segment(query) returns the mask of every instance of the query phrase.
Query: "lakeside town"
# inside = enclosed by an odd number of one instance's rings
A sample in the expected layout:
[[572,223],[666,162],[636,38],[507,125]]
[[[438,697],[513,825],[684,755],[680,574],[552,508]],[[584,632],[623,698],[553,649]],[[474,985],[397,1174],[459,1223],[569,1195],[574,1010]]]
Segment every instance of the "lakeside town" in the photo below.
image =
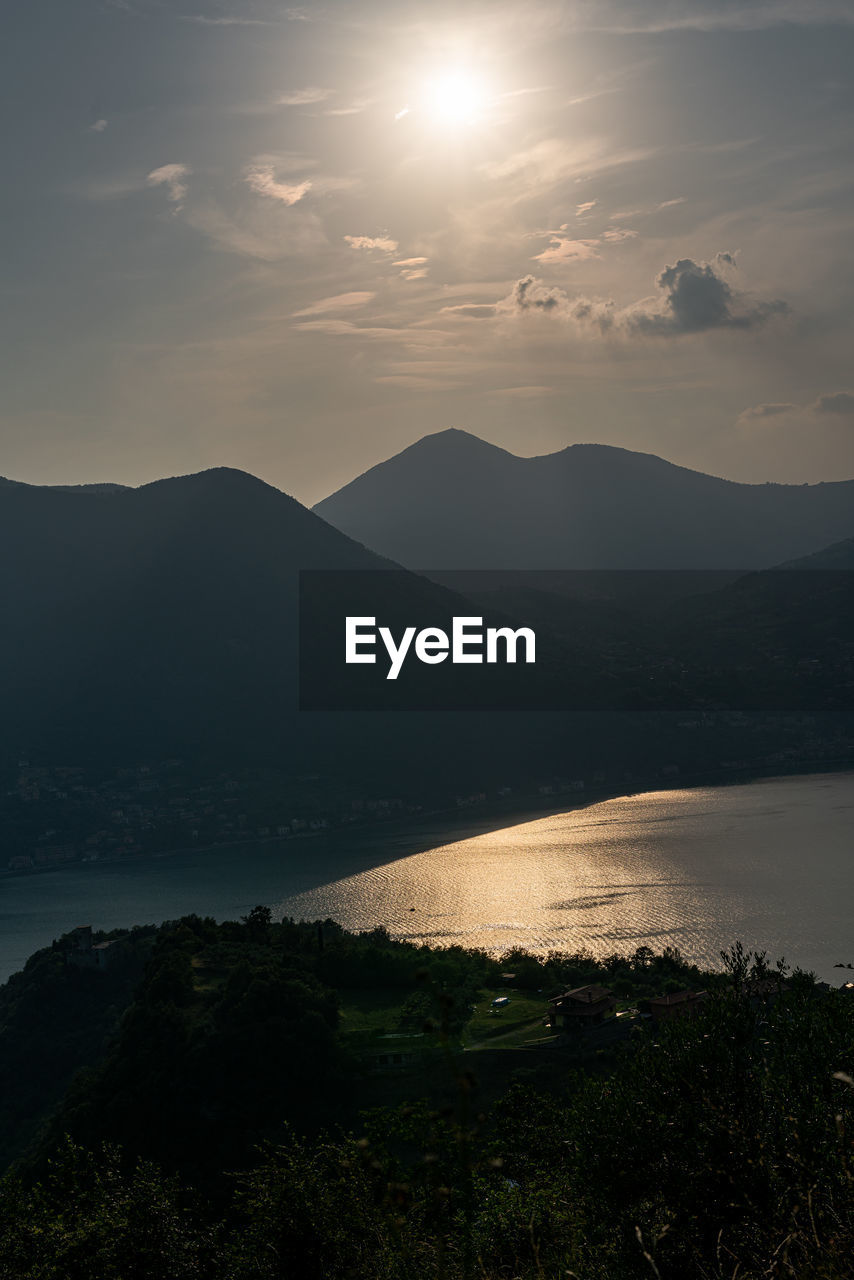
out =
[[[737,780],[764,775],[812,772],[848,766],[854,755],[854,737],[843,728],[833,731],[806,715],[785,717],[793,742],[776,750],[766,750],[760,727],[738,712],[725,714],[728,729],[744,730],[743,755],[714,759],[699,766],[651,761],[645,767],[588,769],[571,776],[500,778],[479,788],[459,793],[437,787],[419,789],[417,780],[408,794],[370,793],[364,786],[319,774],[291,774],[249,767],[206,772],[176,757],[113,768],[80,764],[42,765],[23,754],[0,772],[0,812],[5,837],[0,852],[0,873],[30,873],[76,863],[108,863],[143,855],[211,846],[286,839],[396,820],[418,819],[461,812],[477,817],[552,806],[568,798],[574,803],[647,789]],[[710,731],[709,717],[703,721],[682,721],[679,727],[686,734]]]

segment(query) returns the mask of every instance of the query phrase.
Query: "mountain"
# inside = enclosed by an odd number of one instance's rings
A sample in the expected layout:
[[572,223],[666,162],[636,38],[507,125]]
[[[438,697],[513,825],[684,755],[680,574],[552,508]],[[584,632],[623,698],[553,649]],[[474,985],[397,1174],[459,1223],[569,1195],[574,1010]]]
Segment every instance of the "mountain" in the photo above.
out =
[[811,554],[779,566],[780,569],[791,570],[822,570],[847,571],[854,570],[854,537],[849,537]]
[[850,535],[854,510],[854,480],[807,485],[742,484],[695,472],[652,455],[596,444],[576,444],[552,455],[521,458],[453,428],[427,437],[368,471],[314,507],[314,511],[349,536],[408,567],[419,569],[756,569],[805,555]]
[[[398,568],[350,539],[282,492],[241,470],[217,469],[131,488],[67,490],[0,481],[0,596],[5,610],[0,645],[0,763],[25,759],[62,764],[123,765],[180,756],[191,769],[245,763],[273,766],[298,776],[319,774],[381,794],[455,786],[503,773],[506,755],[526,763],[529,753],[516,725],[491,726],[478,717],[378,714],[369,689],[359,714],[299,711],[298,657],[301,641],[311,659],[315,683],[323,683],[327,664],[341,670],[344,613],[374,612],[399,635],[405,625],[444,625],[453,614],[470,612],[450,590]],[[299,570],[321,570],[329,585],[312,596],[315,626],[308,643],[300,633]],[[380,671],[380,691],[386,690],[380,665],[348,668],[354,687]],[[412,663],[416,679],[432,670]]]
[[0,634],[2,742],[7,748],[33,752],[48,740],[58,750],[65,741],[70,752],[113,744],[119,755],[155,748],[165,755],[192,741],[200,752],[211,738],[247,740],[270,733],[295,706],[298,569],[377,569],[387,563],[335,530],[284,493],[241,471],[219,469],[126,489],[62,489],[15,484],[0,484],[0,597],[4,604],[4,626]]
[[[728,669],[744,673],[733,705],[751,706],[756,654],[788,655],[756,705],[772,710],[786,704],[792,682],[792,706],[838,710],[834,675],[848,662],[846,601],[807,593],[792,602],[779,583],[759,584],[759,600],[749,593],[672,615],[666,593],[646,589],[651,574],[631,574],[628,592],[592,580],[622,575],[582,574],[600,595],[529,593],[513,584],[470,598],[468,585],[428,580],[368,550],[278,490],[241,471],[219,469],[127,489],[61,489],[0,482],[0,592],[5,612],[0,637],[0,761],[118,766],[180,757],[191,771],[243,762],[376,795],[424,796],[484,790],[500,780],[575,775],[595,764],[620,769],[685,755],[667,725],[609,720],[612,710],[727,705]],[[344,665],[343,617],[370,614],[399,637],[405,627],[449,627],[453,615],[540,627],[536,668],[408,664],[399,681],[386,681],[382,649],[375,666]],[[819,655],[818,702],[804,701],[798,667],[804,653]],[[464,436],[461,448],[503,474],[507,454]],[[320,569],[321,587],[299,599],[299,570]],[[722,743],[708,742],[691,759],[721,758]],[[727,642],[726,663],[706,641],[713,633]],[[43,830],[58,830],[65,818],[51,810]],[[707,593],[716,574],[691,574]],[[569,722],[567,710],[591,714]]]

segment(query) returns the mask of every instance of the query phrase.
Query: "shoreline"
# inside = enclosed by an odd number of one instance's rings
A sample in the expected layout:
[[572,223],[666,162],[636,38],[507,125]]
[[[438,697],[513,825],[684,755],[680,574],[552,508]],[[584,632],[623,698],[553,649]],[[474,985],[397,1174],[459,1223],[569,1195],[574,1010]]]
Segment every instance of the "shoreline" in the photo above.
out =
[[[463,809],[458,807],[431,810],[401,818],[397,816],[357,825],[333,827],[285,836],[270,836],[158,850],[109,859],[77,860],[52,866],[0,871],[0,879],[33,876],[65,871],[123,866],[185,855],[232,849],[255,849],[270,845],[285,847],[295,841],[342,838],[360,841],[375,838],[382,840],[411,837],[415,852],[440,845],[451,844],[521,823],[578,811],[615,799],[625,799],[654,792],[680,791],[688,789],[748,785],[755,782],[830,774],[854,772],[854,759],[846,757],[814,762],[812,766],[781,771],[779,767],[705,771],[667,780],[651,779],[621,788],[604,788],[600,790],[571,791],[547,797],[528,793]],[[447,827],[439,841],[425,841],[423,835],[433,823]]]

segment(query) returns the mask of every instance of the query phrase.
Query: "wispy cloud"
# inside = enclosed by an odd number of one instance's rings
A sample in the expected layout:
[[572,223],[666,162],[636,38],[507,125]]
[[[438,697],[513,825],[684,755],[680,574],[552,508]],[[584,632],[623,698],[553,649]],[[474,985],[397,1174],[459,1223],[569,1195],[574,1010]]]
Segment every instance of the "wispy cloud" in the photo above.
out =
[[351,248],[362,251],[377,251],[387,254],[395,254],[399,247],[399,242],[387,236],[345,235],[343,238]]
[[854,25],[854,12],[848,0],[738,0],[737,4],[728,0],[610,0],[584,0],[575,4],[567,20],[568,26],[577,30],[606,32],[610,35],[659,34],[674,31],[716,32],[721,31],[752,31],[792,25]]
[[404,279],[410,281],[426,278],[429,273],[426,265],[429,260],[425,257],[412,257],[393,262],[392,265],[400,268],[400,276]]
[[197,203],[191,200],[182,215],[188,225],[205,237],[215,249],[271,264],[287,258],[303,258],[307,255],[324,252],[329,246],[316,215],[299,209],[288,210],[279,202],[252,202],[252,207],[231,217],[212,199]]
[[593,239],[577,240],[558,235],[553,235],[548,247],[534,256],[534,260],[547,264],[554,264],[593,259],[600,257],[597,250],[600,241]]
[[491,389],[486,392],[487,395],[505,398],[523,400],[535,399],[554,394],[556,389],[547,385],[536,385],[525,385],[509,386]]
[[235,15],[214,16],[201,14],[188,14],[184,15],[176,15],[179,21],[198,25],[216,27],[263,27],[279,25],[275,20],[246,17]]
[[361,114],[374,104],[374,100],[370,98],[359,98],[326,109],[323,114],[329,117],[346,117]]
[[146,178],[147,186],[164,186],[167,191],[168,198],[172,203],[179,204],[185,197],[187,193],[187,185],[185,180],[192,171],[187,164],[180,163],[170,163],[159,167],[149,173]]
[[245,179],[251,190],[262,196],[276,200],[290,207],[300,202],[312,187],[312,182],[307,179],[297,183],[284,183],[276,179],[273,164],[257,163],[246,168]]
[[616,148],[605,139],[589,137],[585,139],[544,138],[498,161],[486,161],[478,169],[488,179],[497,183],[505,182],[509,185],[516,200],[536,194],[544,194],[564,183],[603,174],[648,161],[660,153],[661,148],[653,147]]
[[292,327],[302,331],[323,333],[330,336],[352,337],[404,346],[413,350],[442,346],[449,342],[449,336],[445,331],[423,328],[359,325],[347,320],[331,317],[304,320]]
[[797,405],[787,402],[763,403],[744,410],[739,416],[738,423],[745,424],[776,418],[789,414],[798,409]]
[[301,89],[288,90],[277,95],[275,101],[277,105],[286,106],[299,106],[315,104],[328,100],[332,95],[332,90],[316,86],[312,86]]
[[102,118],[97,120],[88,127],[88,131],[94,133],[102,133],[108,128],[108,122],[106,118]]
[[454,390],[459,389],[462,383],[445,378],[440,378],[429,375],[405,374],[391,374],[374,377],[373,381],[378,384],[414,391],[422,390],[434,392],[440,390]]
[[294,317],[301,317],[324,314],[348,308],[364,306],[376,296],[373,291],[354,291],[321,299],[300,310],[293,313]]

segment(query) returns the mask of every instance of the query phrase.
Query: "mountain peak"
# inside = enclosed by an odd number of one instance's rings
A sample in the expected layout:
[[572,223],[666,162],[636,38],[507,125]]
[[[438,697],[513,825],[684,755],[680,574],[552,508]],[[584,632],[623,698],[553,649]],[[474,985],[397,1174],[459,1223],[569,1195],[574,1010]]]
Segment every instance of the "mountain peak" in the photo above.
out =
[[206,497],[218,499],[237,499],[251,497],[260,498],[262,494],[284,498],[291,502],[295,501],[280,490],[248,472],[236,468],[220,466],[193,473],[160,479],[141,486],[136,492],[142,494],[165,494]]
[[313,510],[349,536],[406,567],[533,569],[601,568],[759,568],[809,553],[850,534],[853,481],[823,486],[747,485],[693,471],[651,454],[599,443],[576,443],[554,453],[531,457],[519,456],[456,428],[426,436],[325,499]]
[[472,457],[484,457],[488,455],[496,455],[511,458],[516,456],[508,451],[481,438],[463,429],[450,427],[422,437],[396,456],[411,455],[413,451]]

